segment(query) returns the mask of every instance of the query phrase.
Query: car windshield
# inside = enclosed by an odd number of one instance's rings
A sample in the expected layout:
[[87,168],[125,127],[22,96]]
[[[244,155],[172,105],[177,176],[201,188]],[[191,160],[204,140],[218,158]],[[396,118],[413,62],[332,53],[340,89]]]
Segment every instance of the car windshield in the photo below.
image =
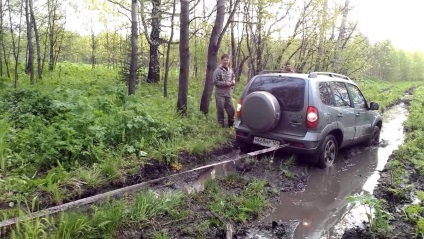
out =
[[255,78],[250,87],[248,93],[256,91],[266,91],[272,93],[276,97],[280,104],[280,107],[284,110],[300,111],[304,106],[305,80],[298,78],[283,76],[260,76]]

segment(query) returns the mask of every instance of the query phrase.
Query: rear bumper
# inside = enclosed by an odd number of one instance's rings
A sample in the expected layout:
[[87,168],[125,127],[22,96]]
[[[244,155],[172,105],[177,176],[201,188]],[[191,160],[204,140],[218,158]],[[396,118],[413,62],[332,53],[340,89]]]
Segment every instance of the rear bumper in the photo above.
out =
[[269,135],[253,134],[243,130],[236,128],[236,144],[241,144],[239,143],[255,145],[253,142],[254,137],[256,136],[269,139],[276,140],[280,141],[280,144],[287,144],[289,145],[280,149],[283,151],[297,154],[308,155],[317,155],[320,149],[321,143],[323,141],[318,138],[318,134],[310,135],[305,135],[305,137],[300,137],[288,135]]

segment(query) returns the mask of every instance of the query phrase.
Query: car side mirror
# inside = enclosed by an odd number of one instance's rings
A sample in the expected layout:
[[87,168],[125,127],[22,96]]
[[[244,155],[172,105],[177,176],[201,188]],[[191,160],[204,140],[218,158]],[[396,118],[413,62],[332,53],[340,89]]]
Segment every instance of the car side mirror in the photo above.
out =
[[370,110],[378,110],[379,108],[379,104],[375,102],[370,102],[370,108],[369,106]]

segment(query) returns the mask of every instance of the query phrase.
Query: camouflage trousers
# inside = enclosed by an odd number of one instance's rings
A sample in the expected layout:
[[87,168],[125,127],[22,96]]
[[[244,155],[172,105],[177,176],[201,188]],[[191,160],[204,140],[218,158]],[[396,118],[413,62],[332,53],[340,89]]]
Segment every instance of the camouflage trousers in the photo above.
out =
[[216,102],[216,106],[218,123],[223,127],[225,127],[225,116],[224,109],[227,114],[228,126],[228,127],[232,127],[234,123],[234,119],[235,111],[232,99],[232,97],[228,96],[215,95]]

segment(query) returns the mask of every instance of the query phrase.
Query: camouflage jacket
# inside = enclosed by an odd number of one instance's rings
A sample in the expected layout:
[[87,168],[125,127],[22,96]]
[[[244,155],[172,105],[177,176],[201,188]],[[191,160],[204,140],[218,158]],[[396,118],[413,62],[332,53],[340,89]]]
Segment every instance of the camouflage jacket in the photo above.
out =
[[215,94],[221,96],[227,96],[231,97],[233,92],[234,86],[227,86],[226,83],[231,81],[236,78],[235,77],[233,70],[230,68],[226,69],[221,65],[219,65],[214,72],[213,77],[213,82],[215,86]]

